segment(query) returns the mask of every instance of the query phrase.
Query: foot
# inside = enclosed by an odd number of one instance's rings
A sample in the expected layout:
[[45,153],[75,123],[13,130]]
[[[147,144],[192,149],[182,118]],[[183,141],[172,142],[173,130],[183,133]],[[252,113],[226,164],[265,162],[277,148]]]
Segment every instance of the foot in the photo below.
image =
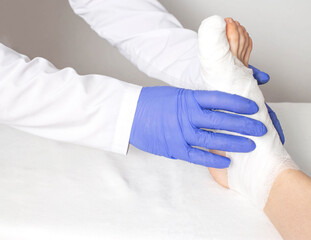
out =
[[226,170],[218,170],[210,169],[212,175],[218,183],[225,187],[228,187],[241,194],[247,198],[260,209],[264,208],[273,182],[278,175],[283,171],[291,168],[296,170],[297,167],[283,146],[274,127],[265,104],[264,97],[254,77],[251,69],[247,68],[250,53],[252,49],[252,43],[247,33],[241,25],[229,19],[225,20],[219,16],[213,16],[206,19],[202,22],[198,32],[199,54],[201,65],[201,74],[205,80],[206,88],[210,90],[216,90],[239,95],[250,99],[256,102],[259,109],[257,113],[252,115],[253,118],[264,123],[267,130],[267,134],[259,138],[250,136],[248,137],[255,142],[257,148],[253,151],[248,153],[226,152],[213,151],[214,153],[225,155],[231,159],[230,167]]
[[[226,33],[230,48],[231,53],[243,63],[247,68],[252,48],[252,40],[249,35],[245,28],[236,21],[231,18],[225,18],[226,26]],[[227,169],[223,169],[209,168],[209,171],[216,182],[223,186],[223,187],[228,188],[228,180]],[[226,153],[221,151],[215,150],[210,150],[210,152],[223,156],[226,156]]]

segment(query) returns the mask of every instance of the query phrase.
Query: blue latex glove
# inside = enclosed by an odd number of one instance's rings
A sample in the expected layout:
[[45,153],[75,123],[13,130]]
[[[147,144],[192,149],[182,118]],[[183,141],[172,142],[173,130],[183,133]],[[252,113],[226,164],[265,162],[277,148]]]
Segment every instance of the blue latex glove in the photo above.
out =
[[278,133],[281,141],[282,143],[283,145],[285,141],[285,139],[284,134],[280,123],[277,117],[277,116],[273,110],[266,104],[268,111],[269,114],[274,126]]
[[[278,133],[282,144],[284,144],[285,140],[284,134],[280,123],[274,111],[266,104],[267,108],[268,108],[268,112],[272,121],[274,126]],[[259,85],[260,85],[267,83],[269,81],[270,77],[267,73],[263,72],[256,68],[251,65],[249,65],[249,69],[250,67],[253,71],[253,75],[254,77],[257,81]]]
[[266,83],[270,80],[270,76],[267,73],[263,72],[256,68],[251,65],[249,65],[247,66],[253,70],[253,75],[254,77],[257,81],[259,85],[265,84]]
[[258,111],[258,107],[255,102],[239,96],[216,91],[189,90],[171,87],[144,87],[141,92],[138,102],[130,137],[130,143],[143,151],[173,159],[179,159],[209,167],[220,168],[224,168],[228,167],[231,159],[192,147],[197,146],[206,148],[231,152],[249,152],[255,149],[255,143],[251,140],[244,137],[202,130],[202,128],[209,129],[225,130],[240,133],[245,135],[260,136],[264,135],[267,131],[266,127],[259,121],[242,116],[213,110],[224,110],[236,113],[245,114],[253,114]]

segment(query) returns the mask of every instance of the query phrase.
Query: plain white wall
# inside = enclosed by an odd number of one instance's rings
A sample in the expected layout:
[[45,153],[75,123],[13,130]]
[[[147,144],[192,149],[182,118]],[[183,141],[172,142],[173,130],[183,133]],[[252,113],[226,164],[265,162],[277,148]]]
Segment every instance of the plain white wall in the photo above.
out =
[[[254,42],[254,49],[250,63],[268,72],[271,76],[271,82],[262,88],[267,100],[272,101],[311,102],[311,22],[309,18],[309,13],[311,9],[311,0],[262,0],[258,1],[236,0],[159,0],[163,5],[180,20],[185,27],[197,30],[201,21],[206,17],[215,14],[223,16],[230,16],[240,21],[250,33]],[[71,66],[82,74],[95,73],[108,75],[126,81],[142,85],[163,85],[160,81],[148,77],[136,69],[112,47],[93,32],[84,21],[74,14],[66,0],[0,0],[0,41],[20,52],[32,58],[38,56],[46,58],[59,68]]]

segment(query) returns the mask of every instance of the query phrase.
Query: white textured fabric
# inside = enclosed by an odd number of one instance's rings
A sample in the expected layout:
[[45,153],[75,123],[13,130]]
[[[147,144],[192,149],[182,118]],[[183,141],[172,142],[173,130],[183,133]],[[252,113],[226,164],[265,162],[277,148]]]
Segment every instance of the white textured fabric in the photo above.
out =
[[[128,155],[124,156],[76,145],[53,141],[16,130],[0,124],[0,240],[132,240],[205,240],[209,239],[222,240],[280,240],[281,238],[265,215],[239,194],[221,187],[210,176],[207,168],[184,162],[151,155],[130,147]],[[285,103],[281,104],[269,104],[276,112],[283,126],[286,138],[287,149],[304,171],[311,174],[311,126],[311,104]]]
[[27,57],[16,52],[0,43],[0,123],[37,135],[55,140],[73,143],[115,152],[125,154],[128,148],[131,128],[141,87],[100,75],[92,75],[80,76],[72,68],[57,69],[49,62],[41,57],[31,60]]
[[254,80],[252,70],[244,66],[237,58],[233,56],[230,50],[226,34],[226,24],[223,18],[219,16],[213,16],[204,20],[199,29],[199,41],[200,57],[202,68],[202,74],[206,80],[208,89],[217,90],[239,95],[250,99],[256,102],[259,107],[259,111],[251,117],[264,123],[268,130],[267,134],[262,137],[250,137],[256,144],[256,149],[249,153],[227,153],[227,155],[232,161],[228,171],[228,182],[230,188],[244,195],[260,208],[263,209],[269,194],[272,185],[276,177],[284,170],[290,168],[297,168],[295,164],[283,146],[269,116],[262,93],[255,79]]

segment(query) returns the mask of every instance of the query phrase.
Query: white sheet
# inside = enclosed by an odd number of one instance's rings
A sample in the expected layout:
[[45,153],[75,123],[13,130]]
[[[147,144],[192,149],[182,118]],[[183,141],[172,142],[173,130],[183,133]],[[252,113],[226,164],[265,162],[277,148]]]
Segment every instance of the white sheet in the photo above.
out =
[[[132,148],[127,156],[104,152],[99,150],[49,140],[35,136],[1,125],[0,130],[0,239],[11,240],[85,239],[89,240],[98,239],[197,239],[280,239],[279,235],[267,218],[247,201],[232,191],[221,188],[210,178],[207,168],[151,155]],[[270,104],[278,114],[285,131],[287,149],[296,161],[307,173],[311,174],[311,137],[311,103],[305,104],[281,103],[283,104]]]

